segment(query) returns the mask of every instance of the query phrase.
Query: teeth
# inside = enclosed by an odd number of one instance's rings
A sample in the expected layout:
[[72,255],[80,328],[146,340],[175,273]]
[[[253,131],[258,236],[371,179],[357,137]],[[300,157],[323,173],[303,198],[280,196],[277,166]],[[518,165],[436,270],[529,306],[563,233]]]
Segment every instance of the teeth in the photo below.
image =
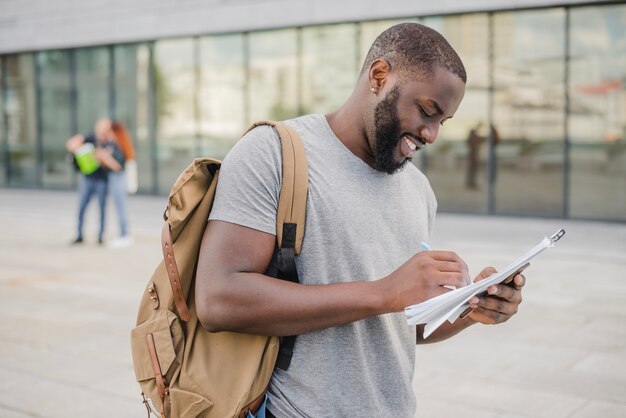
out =
[[405,142],[409,147],[412,151],[415,151],[417,149],[417,145],[415,143],[405,136],[404,139]]

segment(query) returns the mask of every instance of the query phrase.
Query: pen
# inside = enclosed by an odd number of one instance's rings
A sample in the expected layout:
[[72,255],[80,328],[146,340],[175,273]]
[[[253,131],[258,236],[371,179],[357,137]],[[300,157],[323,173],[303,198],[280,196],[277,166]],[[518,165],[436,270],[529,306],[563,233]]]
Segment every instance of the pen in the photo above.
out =
[[431,249],[431,247],[425,242],[420,242],[420,245],[422,249],[426,251],[430,251]]

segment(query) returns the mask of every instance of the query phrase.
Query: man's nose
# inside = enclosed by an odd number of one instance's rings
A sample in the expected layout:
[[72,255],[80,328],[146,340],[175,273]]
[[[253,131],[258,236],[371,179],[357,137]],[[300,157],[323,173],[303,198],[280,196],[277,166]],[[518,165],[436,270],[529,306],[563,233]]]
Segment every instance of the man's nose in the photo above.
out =
[[429,124],[423,126],[420,130],[419,135],[426,143],[431,144],[436,141],[439,129],[439,124]]

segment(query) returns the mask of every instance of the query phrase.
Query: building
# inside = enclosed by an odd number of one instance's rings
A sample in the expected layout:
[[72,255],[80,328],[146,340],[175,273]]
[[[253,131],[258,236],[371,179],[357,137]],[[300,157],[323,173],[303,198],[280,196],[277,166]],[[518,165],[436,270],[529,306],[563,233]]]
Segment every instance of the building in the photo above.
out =
[[369,44],[384,29],[398,21],[417,21],[441,31],[459,53],[468,71],[467,93],[458,113],[442,128],[439,141],[414,161],[428,175],[437,194],[441,211],[626,221],[626,2],[553,1],[549,0],[454,0],[439,2],[348,0],[343,2],[326,0],[171,0],[135,1],[107,0],[40,2],[0,1],[0,187],[66,189],[75,187],[77,177],[67,159],[63,144],[73,133],[88,131],[98,117],[106,115],[122,120],[131,130],[137,147],[140,193],[166,194],[177,174],[197,155],[223,156],[251,121],[269,118],[282,119],[308,112],[328,113],[340,105],[352,90]]

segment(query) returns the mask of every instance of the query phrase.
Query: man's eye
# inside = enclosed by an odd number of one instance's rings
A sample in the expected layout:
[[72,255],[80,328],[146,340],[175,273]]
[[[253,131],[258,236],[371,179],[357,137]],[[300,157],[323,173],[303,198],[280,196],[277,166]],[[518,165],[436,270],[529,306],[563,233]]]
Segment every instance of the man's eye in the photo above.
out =
[[430,115],[425,111],[423,107],[419,106],[418,105],[421,114],[426,117],[431,117],[431,115]]

